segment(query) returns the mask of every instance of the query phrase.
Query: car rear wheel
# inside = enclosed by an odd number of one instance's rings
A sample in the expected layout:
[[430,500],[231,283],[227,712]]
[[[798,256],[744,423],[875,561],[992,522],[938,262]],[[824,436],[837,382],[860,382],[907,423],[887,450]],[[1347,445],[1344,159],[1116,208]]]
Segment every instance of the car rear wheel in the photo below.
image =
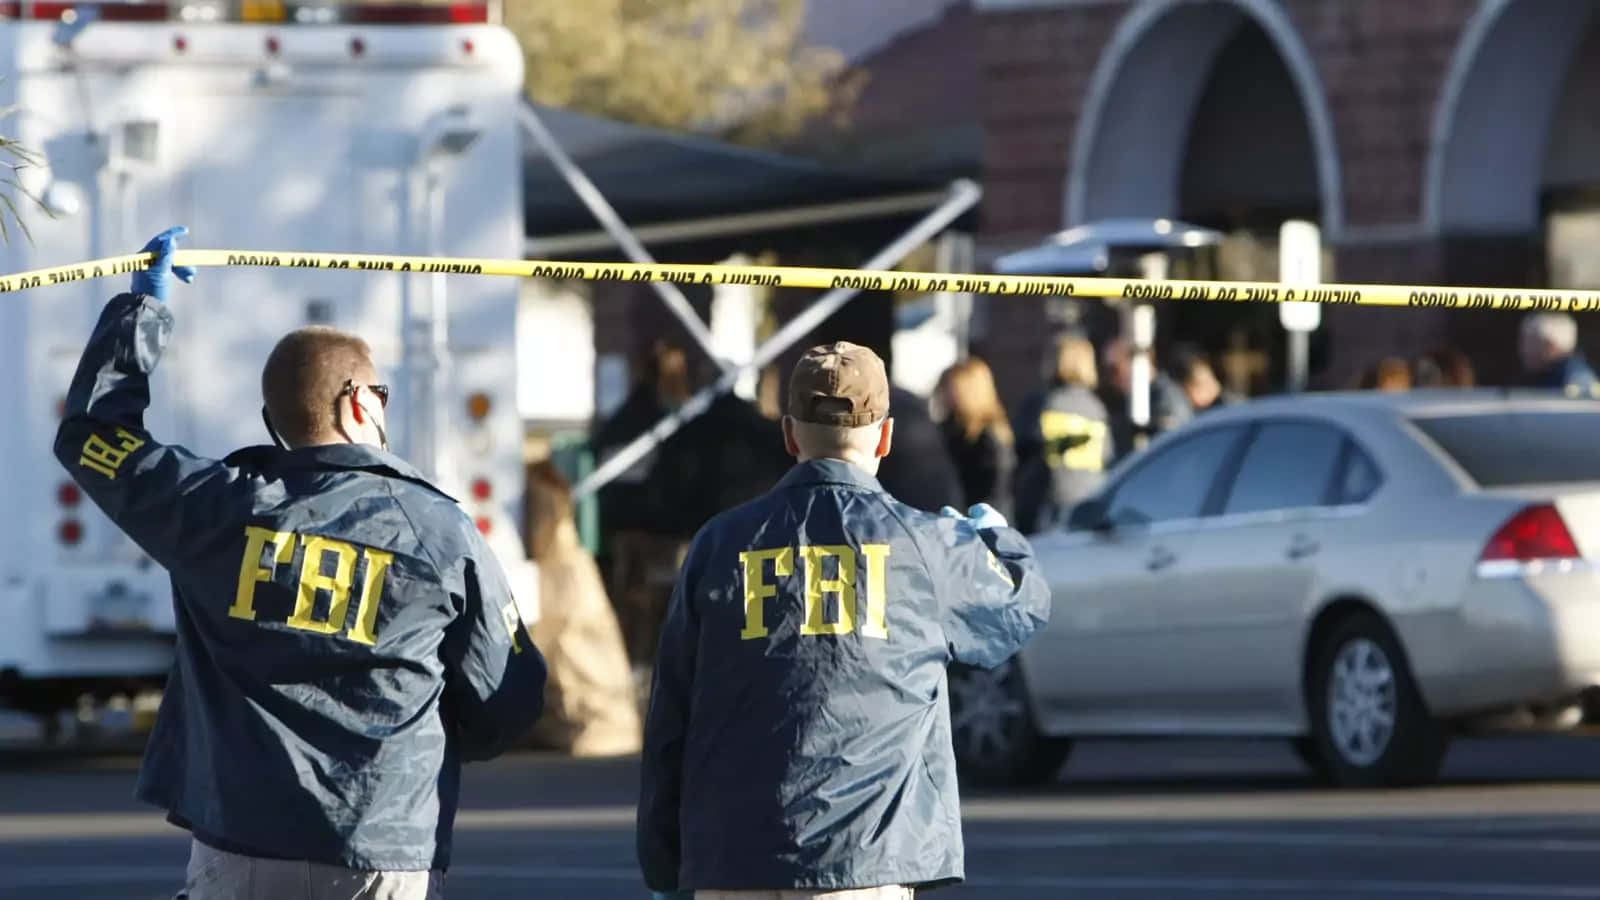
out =
[[1026,693],[1020,664],[1014,659],[988,670],[958,664],[950,666],[949,677],[952,735],[957,763],[962,775],[977,784],[1013,786],[1042,783],[1054,777],[1071,751],[1071,740],[1043,735],[1037,728]]
[[1333,629],[1317,650],[1308,688],[1308,701],[1316,749],[1327,775],[1338,785],[1350,787],[1398,786],[1430,782],[1437,776],[1448,742],[1446,732],[1430,715],[1412,678],[1403,651],[1390,629],[1377,616],[1362,614],[1347,618]]

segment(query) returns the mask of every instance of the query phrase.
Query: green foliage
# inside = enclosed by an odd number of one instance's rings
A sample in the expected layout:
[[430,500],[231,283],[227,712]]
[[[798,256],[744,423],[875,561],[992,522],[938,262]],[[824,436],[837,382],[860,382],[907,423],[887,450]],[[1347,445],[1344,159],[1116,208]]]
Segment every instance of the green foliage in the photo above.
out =
[[526,91],[535,102],[657,127],[717,134],[738,143],[763,144],[792,136],[813,119],[826,115],[841,125],[863,84],[865,74],[849,70],[841,53],[804,42],[805,0],[586,0],[582,3],[506,0],[504,23],[520,38],[526,59]]

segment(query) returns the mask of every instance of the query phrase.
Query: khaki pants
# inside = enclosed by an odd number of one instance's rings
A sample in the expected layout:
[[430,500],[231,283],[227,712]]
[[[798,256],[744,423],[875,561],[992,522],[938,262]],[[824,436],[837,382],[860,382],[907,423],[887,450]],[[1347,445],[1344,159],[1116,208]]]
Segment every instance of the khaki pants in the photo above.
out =
[[914,893],[910,887],[859,887],[853,890],[696,890],[693,900],[910,900]]
[[442,900],[444,873],[435,871],[363,871],[318,863],[248,857],[219,850],[193,840],[184,889],[173,900]]

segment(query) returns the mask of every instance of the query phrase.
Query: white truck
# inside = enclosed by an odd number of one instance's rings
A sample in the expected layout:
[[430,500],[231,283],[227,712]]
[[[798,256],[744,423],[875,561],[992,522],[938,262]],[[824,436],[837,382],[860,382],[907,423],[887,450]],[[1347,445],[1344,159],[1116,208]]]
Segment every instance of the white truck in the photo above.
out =
[[[522,52],[487,4],[287,4],[276,2],[13,3],[0,1],[0,131],[41,152],[44,163],[20,174],[55,217],[23,209],[33,241],[13,235],[0,251],[0,270],[11,272],[131,252],[170,224],[189,226],[189,248],[305,250],[519,258],[524,244],[518,107],[522,83]],[[174,290],[177,331],[154,380],[149,427],[160,438],[212,457],[267,440],[260,414],[259,369],[282,333],[309,323],[330,323],[366,337],[392,390],[393,446],[462,502],[507,565],[527,617],[534,616],[533,573],[517,532],[523,487],[522,436],[516,396],[516,279],[239,267],[202,269],[194,285]],[[87,695],[105,697],[161,683],[171,660],[173,621],[167,576],[80,495],[50,454],[62,400],[79,352],[104,301],[127,286],[124,276],[0,295],[5,347],[0,357],[1,508],[7,512],[0,549],[0,706],[48,717]]]

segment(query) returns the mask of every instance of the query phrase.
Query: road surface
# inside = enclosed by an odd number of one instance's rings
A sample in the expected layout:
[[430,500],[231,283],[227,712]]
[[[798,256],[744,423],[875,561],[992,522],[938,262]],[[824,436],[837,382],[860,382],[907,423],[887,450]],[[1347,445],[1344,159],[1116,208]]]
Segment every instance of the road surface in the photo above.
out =
[[[965,807],[969,882],[934,896],[1019,900],[1026,898],[1600,898],[1600,738],[1516,737],[1461,741],[1453,750],[1440,787],[1394,792],[1341,792],[1318,788],[1282,746],[1271,742],[1085,743],[1053,786],[1025,791],[967,793]],[[634,859],[632,830],[636,764],[632,761],[574,761],[550,756],[522,755],[468,768],[447,897],[458,900],[496,897],[642,899]],[[155,900],[173,895],[186,857],[187,839],[130,798],[136,760],[126,756],[75,756],[12,751],[0,755],[0,897]]]

